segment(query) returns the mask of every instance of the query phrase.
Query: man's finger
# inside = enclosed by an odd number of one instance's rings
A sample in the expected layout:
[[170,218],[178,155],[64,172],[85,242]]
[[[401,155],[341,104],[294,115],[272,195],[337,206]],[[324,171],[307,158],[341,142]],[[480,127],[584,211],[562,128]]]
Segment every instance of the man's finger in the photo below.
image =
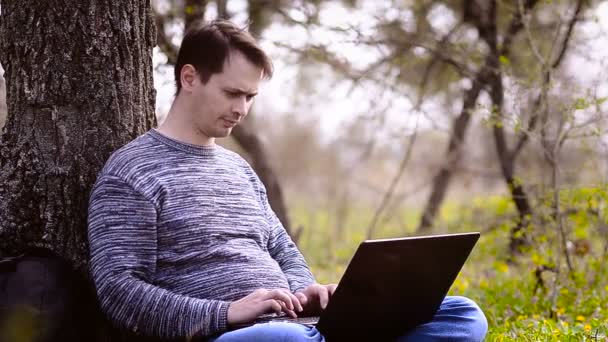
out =
[[294,311],[298,311],[299,312],[303,310],[303,308],[300,302],[299,298],[292,293],[288,291],[286,291],[287,293],[291,298],[294,305]]
[[293,305],[291,297],[287,294],[289,292],[278,289],[274,289],[276,290],[269,291],[267,294],[266,299],[273,299],[281,301],[285,303],[287,309],[292,310],[294,309],[294,305]]
[[334,293],[337,287],[337,284],[330,284],[326,285],[326,287],[328,291],[330,296]]
[[287,308],[293,311],[302,311],[302,307],[298,298],[292,293],[288,290],[281,289],[278,291],[280,291],[287,295],[289,298],[292,305],[292,307],[291,308]]
[[297,318],[298,317],[296,313],[292,310],[285,310],[284,312],[289,316],[293,318]]
[[320,304],[322,309],[325,309],[329,301],[329,296],[328,289],[324,286],[320,286],[318,289],[318,295]]
[[264,312],[273,311],[278,315],[279,315],[283,312],[282,308],[281,301],[280,301],[273,299],[269,299],[263,302],[265,308]]
[[282,312],[293,318],[297,318],[297,315],[294,310],[287,309],[285,302],[280,301],[282,302],[280,302],[282,308],[281,309]]
[[305,306],[308,301],[308,299],[306,295],[302,292],[299,292],[295,293],[295,295],[298,299],[301,304]]

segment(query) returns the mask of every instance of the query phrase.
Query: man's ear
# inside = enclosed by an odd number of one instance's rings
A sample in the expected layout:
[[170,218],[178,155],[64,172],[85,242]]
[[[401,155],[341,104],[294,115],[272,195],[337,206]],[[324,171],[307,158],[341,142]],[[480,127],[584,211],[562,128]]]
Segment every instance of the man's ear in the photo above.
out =
[[191,91],[195,85],[198,80],[199,76],[194,66],[190,64],[185,64],[182,68],[180,72],[180,79],[182,87],[185,91]]

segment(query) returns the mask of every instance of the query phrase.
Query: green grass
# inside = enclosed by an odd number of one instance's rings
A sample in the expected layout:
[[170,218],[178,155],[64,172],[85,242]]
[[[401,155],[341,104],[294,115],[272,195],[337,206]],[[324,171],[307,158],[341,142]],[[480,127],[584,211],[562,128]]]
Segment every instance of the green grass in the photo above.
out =
[[[532,243],[511,263],[508,252],[509,236],[515,214],[511,201],[507,198],[497,196],[477,199],[465,205],[448,203],[442,208],[439,228],[430,233],[470,231],[482,231],[482,236],[450,291],[451,295],[463,295],[475,300],[485,312],[490,328],[486,341],[608,341],[608,268],[605,251],[608,238],[608,198],[605,187],[563,191],[560,195],[560,206],[574,210],[562,220],[569,241],[589,247],[569,250],[573,272],[567,266],[557,223],[550,219],[551,197],[533,202],[538,216],[527,231]],[[294,222],[306,227],[299,244],[319,282],[336,282],[341,276],[358,243],[364,239],[373,211],[365,208],[352,209],[341,232],[336,230],[330,214],[326,212],[311,212],[301,207],[292,212]],[[417,212],[403,207],[407,214],[397,215],[379,227],[374,236],[378,238],[413,235],[417,220]],[[545,271],[538,277],[535,271],[541,267],[552,268],[557,271]]]

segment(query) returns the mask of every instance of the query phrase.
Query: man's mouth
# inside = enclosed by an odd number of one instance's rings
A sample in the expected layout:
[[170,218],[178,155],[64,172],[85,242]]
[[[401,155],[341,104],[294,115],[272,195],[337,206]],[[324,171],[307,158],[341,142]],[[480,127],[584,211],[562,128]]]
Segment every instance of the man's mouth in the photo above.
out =
[[237,125],[238,123],[239,122],[235,120],[231,120],[223,118],[223,120],[227,126],[231,126],[232,127]]

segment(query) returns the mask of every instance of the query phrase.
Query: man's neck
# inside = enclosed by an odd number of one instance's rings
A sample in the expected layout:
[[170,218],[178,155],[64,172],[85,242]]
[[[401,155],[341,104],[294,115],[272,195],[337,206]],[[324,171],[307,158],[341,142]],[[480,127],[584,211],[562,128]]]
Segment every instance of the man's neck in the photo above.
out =
[[158,126],[157,131],[162,134],[170,138],[186,143],[196,145],[207,146],[215,144],[215,138],[206,136],[203,133],[196,129],[194,124],[190,119],[190,112],[187,105],[176,98],[171,107],[164,121]]

